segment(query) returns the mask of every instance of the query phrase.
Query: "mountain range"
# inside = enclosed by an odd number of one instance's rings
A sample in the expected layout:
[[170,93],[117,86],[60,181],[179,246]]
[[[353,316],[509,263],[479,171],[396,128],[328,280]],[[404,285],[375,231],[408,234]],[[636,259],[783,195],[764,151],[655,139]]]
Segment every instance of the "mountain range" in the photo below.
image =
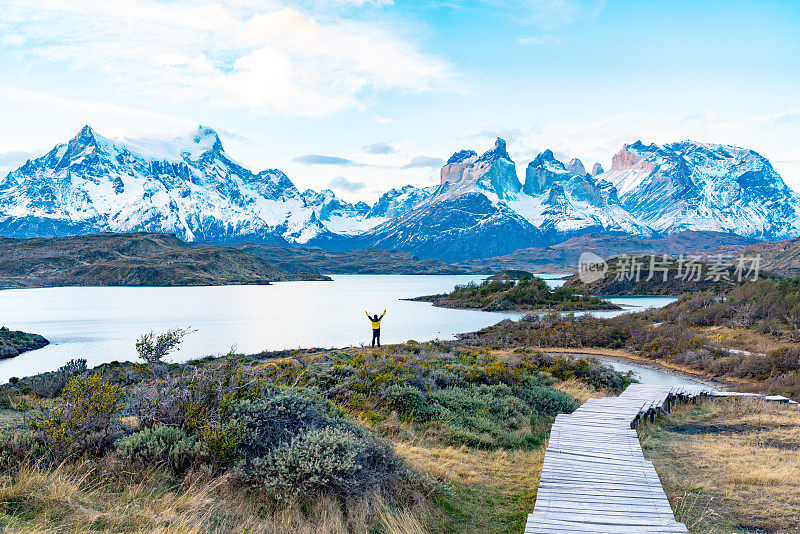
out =
[[636,239],[660,238],[688,230],[721,232],[761,240],[776,240],[800,236],[800,197],[784,183],[767,159],[753,151],[730,146],[686,141],[661,145],[627,144],[615,155],[608,172],[596,163],[588,173],[580,160],[560,161],[547,149],[528,162],[522,182],[501,138],[484,154],[462,149],[446,160],[439,185],[423,188],[408,186],[388,191],[373,204],[345,202],[330,191],[300,191],[284,173],[274,168],[253,173],[227,155],[215,130],[202,126],[188,136],[165,141],[149,139],[110,139],[85,126],[75,137],[6,175],[0,182],[0,235],[11,237],[47,237],[103,232],[167,232],[189,241],[236,243],[248,241],[342,250],[371,247],[404,250],[425,259],[432,258],[455,262],[505,255],[520,249],[550,246],[588,234],[629,236]]

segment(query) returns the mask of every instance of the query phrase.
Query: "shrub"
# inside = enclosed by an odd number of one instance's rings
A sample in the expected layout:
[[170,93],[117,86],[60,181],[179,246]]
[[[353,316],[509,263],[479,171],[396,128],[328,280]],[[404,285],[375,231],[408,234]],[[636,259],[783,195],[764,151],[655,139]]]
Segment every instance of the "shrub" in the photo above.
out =
[[117,404],[122,394],[120,387],[115,384],[110,384],[97,374],[88,377],[78,376],[71,378],[67,384],[61,397],[53,408],[42,417],[35,419],[32,423],[32,427],[41,430],[48,445],[57,456],[66,456],[70,454],[88,452],[98,455],[110,444],[109,440],[112,420],[117,411]]
[[424,393],[410,386],[394,388],[390,395],[390,405],[403,417],[407,418],[415,424],[431,427],[440,441],[486,448],[501,447],[525,447],[539,444],[544,436],[534,425],[533,421],[541,416],[550,416],[558,412],[561,406],[570,411],[575,409],[575,401],[551,388],[531,385],[526,388],[527,392],[517,396],[510,386],[501,384],[466,387],[456,387]]
[[576,410],[579,405],[577,401],[568,394],[550,387],[544,387],[532,381],[523,387],[520,397],[527,402],[534,412],[544,415],[553,416],[562,413],[571,413]]
[[343,499],[361,496],[371,489],[389,485],[392,478],[405,473],[405,469],[388,444],[372,437],[366,437],[342,428],[328,427],[305,432],[278,446],[264,456],[252,460],[249,468],[250,476],[258,479],[276,497],[282,500],[289,500],[296,497],[310,498],[322,492],[331,493]]
[[333,406],[322,400],[271,389],[265,392],[265,398],[255,401],[244,401],[234,409],[235,421],[241,430],[241,439],[237,451],[239,459],[237,466],[248,483],[264,486],[277,498],[285,500],[295,497],[310,497],[321,492],[331,492],[341,497],[358,497],[368,490],[389,483],[393,477],[405,476],[406,468],[389,445],[337,413]]
[[120,457],[132,465],[142,467],[153,465],[166,465],[176,474],[180,474],[190,467],[200,450],[200,445],[194,436],[190,436],[178,428],[158,424],[150,428],[141,430],[115,442],[115,448]]
[[46,462],[49,456],[45,444],[40,435],[29,430],[0,431],[0,469],[6,473],[12,472],[19,467],[37,461],[42,462]]

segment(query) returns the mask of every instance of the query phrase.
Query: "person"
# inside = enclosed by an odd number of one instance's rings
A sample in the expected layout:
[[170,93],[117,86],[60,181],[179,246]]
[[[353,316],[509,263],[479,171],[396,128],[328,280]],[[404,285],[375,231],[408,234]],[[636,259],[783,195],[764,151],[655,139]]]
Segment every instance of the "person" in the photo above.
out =
[[365,312],[369,320],[371,321],[373,334],[372,339],[372,346],[374,347],[377,341],[377,346],[380,347],[380,323],[386,313],[385,309],[380,317],[376,314],[372,316],[367,312]]

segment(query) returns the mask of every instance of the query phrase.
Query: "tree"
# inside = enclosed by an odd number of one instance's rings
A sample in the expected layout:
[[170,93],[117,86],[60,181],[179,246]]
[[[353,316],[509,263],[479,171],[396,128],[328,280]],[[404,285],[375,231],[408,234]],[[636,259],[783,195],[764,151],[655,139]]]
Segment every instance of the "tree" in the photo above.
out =
[[170,329],[163,333],[156,335],[152,331],[141,336],[136,343],[136,349],[140,357],[148,363],[152,365],[162,363],[163,359],[178,346],[186,335],[192,332],[190,329]]

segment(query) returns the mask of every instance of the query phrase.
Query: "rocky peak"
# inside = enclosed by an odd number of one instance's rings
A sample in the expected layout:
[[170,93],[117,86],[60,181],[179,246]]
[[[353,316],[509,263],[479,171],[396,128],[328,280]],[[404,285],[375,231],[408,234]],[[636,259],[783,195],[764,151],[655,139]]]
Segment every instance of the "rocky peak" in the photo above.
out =
[[580,160],[576,158],[572,158],[565,166],[565,169],[569,172],[576,175],[582,176],[587,174],[584,166]]
[[597,176],[601,174],[604,172],[603,168],[599,162],[598,162],[593,165],[591,172],[592,177],[593,176]]
[[476,152],[472,150],[461,150],[456,152],[450,157],[446,163],[447,165],[457,163],[462,163],[468,160],[477,156]]
[[651,171],[655,166],[638,153],[638,152],[648,148],[643,145],[641,141],[629,145],[625,145],[612,159],[611,171],[617,171],[637,168],[642,170]]
[[511,159],[507,151],[507,147],[506,142],[503,138],[498,137],[495,142],[493,149],[486,152],[480,157],[480,160],[497,159]]

